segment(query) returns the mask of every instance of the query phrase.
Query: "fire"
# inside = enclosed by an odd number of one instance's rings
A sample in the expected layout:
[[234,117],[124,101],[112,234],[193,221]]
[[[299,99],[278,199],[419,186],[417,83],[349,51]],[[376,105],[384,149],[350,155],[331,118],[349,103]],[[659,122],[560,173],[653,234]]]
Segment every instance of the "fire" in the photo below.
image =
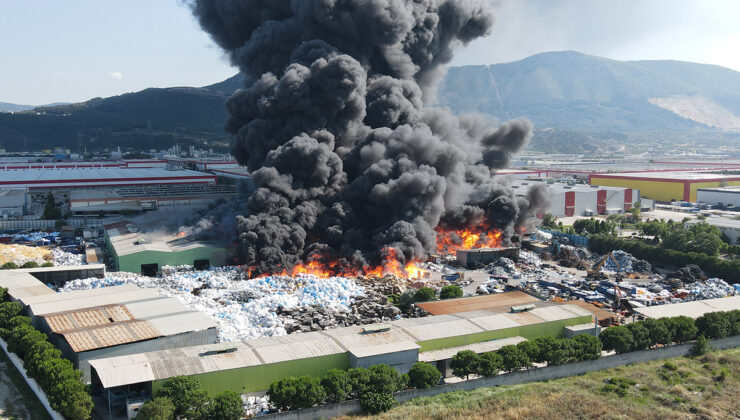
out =
[[[360,276],[369,277],[381,277],[385,275],[392,275],[397,277],[413,279],[421,279],[425,277],[426,271],[421,268],[413,261],[403,265],[399,262],[397,251],[393,248],[388,247],[383,249],[383,264],[375,266],[364,266],[361,268],[350,267],[342,264],[338,261],[322,261],[321,258],[314,258],[305,263],[300,263],[296,265],[289,270],[283,270],[273,275],[288,275],[292,276],[307,275],[311,275],[321,278],[327,278],[336,276],[351,277],[356,277]],[[252,277],[256,268],[248,267],[246,271],[249,278],[255,278],[267,276],[267,274]]]
[[186,236],[186,232],[185,231],[181,231],[176,234],[177,237],[182,237]]
[[497,248],[502,246],[502,232],[491,228],[486,223],[479,226],[458,230],[445,230],[441,228],[437,228],[437,252],[440,254],[455,254],[457,250],[465,250],[475,248]]

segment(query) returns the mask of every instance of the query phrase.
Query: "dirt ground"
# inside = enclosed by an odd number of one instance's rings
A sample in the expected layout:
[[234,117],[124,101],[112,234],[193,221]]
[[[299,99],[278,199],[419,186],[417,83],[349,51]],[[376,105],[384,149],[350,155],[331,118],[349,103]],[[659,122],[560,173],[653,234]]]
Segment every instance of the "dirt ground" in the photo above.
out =
[[50,419],[44,410],[40,403],[6,356],[0,349],[0,419]]

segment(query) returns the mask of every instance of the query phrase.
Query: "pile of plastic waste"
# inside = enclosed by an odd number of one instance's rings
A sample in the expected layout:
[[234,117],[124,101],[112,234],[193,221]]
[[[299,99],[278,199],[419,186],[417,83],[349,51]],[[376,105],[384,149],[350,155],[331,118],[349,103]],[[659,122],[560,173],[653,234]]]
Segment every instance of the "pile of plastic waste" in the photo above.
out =
[[715,278],[711,278],[703,282],[698,282],[686,284],[684,288],[689,291],[690,296],[697,299],[709,299],[725,297],[725,296],[738,294],[736,288],[721,279]]
[[612,254],[618,263],[618,267],[610,257],[605,262],[603,268],[605,271],[620,272],[633,272],[633,263],[637,261],[632,255],[624,251],[620,250],[615,250]]
[[533,265],[536,266],[541,266],[542,262],[541,258],[536,254],[532,252],[524,250],[521,250],[519,254],[519,262],[523,264]]
[[133,283],[144,288],[159,288],[161,295],[176,297],[191,309],[203,312],[211,316],[218,324],[220,341],[234,341],[263,336],[283,335],[287,333],[284,327],[285,319],[275,313],[279,307],[286,309],[304,306],[327,308],[327,312],[348,310],[355,297],[364,294],[365,290],[352,279],[339,277],[319,278],[310,275],[293,277],[285,276],[270,276],[248,280],[237,267],[221,267],[198,271],[189,266],[179,267],[164,267],[162,277],[153,278],[125,272],[109,272],[104,279],[93,278],[69,281],[59,291],[81,290]]
[[80,254],[76,254],[65,251],[59,248],[51,248],[50,250],[52,257],[52,261],[55,266],[65,266],[82,265],[86,263],[84,255]]
[[47,261],[46,257],[50,252],[46,249],[14,244],[7,245],[5,244],[0,244],[0,265],[10,262],[14,263],[19,266],[23,265],[24,263],[32,261],[41,264]]

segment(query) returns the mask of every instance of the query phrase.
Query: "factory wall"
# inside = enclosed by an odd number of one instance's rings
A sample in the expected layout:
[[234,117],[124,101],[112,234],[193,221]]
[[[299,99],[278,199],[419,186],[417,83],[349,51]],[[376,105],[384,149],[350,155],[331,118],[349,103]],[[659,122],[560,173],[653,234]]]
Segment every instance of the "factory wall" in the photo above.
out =
[[713,205],[717,205],[721,203],[723,205],[732,205],[736,207],[740,207],[740,190],[734,191],[716,191],[712,190],[698,191],[697,189],[697,202],[701,202]]
[[[667,202],[674,200],[683,200],[684,194],[684,186],[683,182],[677,181],[660,181],[636,180],[627,178],[619,179],[600,178],[596,175],[591,176],[591,185],[620,187],[627,188],[631,188],[640,190],[640,195],[644,197]],[[612,208],[608,203],[606,208]]]
[[198,247],[196,248],[175,252],[143,251],[118,257],[114,251],[113,254],[119,271],[123,271],[137,273],[141,273],[141,265],[157,263],[160,270],[164,265],[193,265],[194,260],[209,259],[212,266],[219,266],[224,264],[226,251],[222,248],[214,247]]
[[350,367],[353,368],[359,367],[368,368],[374,365],[381,364],[386,364],[396,369],[401,373],[407,373],[418,360],[418,349],[411,349],[413,350],[408,350],[376,355],[365,357],[357,357],[350,352]]
[[[194,375],[190,376],[199,381],[203,389],[212,395],[228,390],[243,394],[260,392],[268,389],[270,384],[274,381],[286,377],[307,375],[317,377],[322,376],[331,369],[340,369],[345,370],[350,368],[349,353],[337,354],[282,362],[220,371]],[[154,394],[168,381],[166,379],[153,381],[151,390]]]
[[587,323],[592,321],[592,317],[588,315],[567,319],[533,324],[497,330],[444,338],[430,340],[417,342],[420,347],[420,352],[442,349],[467,345],[492,340],[520,336],[528,339],[532,339],[543,336],[563,337],[565,326]]
[[[687,201],[693,202],[697,202],[697,190],[701,188],[716,188],[721,186],[719,180],[714,182],[701,182],[691,183],[689,187],[689,197]],[[740,179],[735,181],[727,181],[725,186],[740,186]]]
[[598,192],[595,188],[593,191],[576,191],[575,196],[574,215],[579,216],[584,216],[586,213],[586,211],[593,211],[596,215],[597,203],[597,198]]

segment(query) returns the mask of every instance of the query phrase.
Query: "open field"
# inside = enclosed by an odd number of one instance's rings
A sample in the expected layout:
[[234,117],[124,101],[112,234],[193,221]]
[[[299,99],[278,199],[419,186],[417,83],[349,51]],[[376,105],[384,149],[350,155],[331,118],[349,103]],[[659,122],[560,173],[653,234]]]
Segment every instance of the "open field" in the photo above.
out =
[[[494,418],[509,419],[656,419],[740,419],[740,348],[710,353],[698,358],[679,358],[626,366],[558,380],[520,385],[478,389],[471,392],[456,392],[415,399],[377,417],[384,419],[486,419]],[[617,385],[607,385],[610,379]]]

